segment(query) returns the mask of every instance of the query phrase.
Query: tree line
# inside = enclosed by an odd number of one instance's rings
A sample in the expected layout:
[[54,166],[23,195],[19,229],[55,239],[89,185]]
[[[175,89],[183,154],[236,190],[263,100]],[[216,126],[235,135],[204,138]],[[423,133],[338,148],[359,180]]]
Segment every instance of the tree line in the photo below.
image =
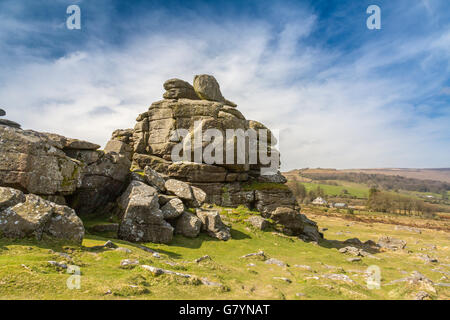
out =
[[300,174],[304,177],[319,181],[330,180],[340,180],[358,183],[366,184],[370,186],[374,186],[379,189],[390,190],[403,190],[423,192],[429,192],[441,194],[445,194],[450,188],[450,183],[432,180],[423,180],[399,176],[395,176],[379,174],[373,174],[354,172],[333,172],[315,173],[301,172]]

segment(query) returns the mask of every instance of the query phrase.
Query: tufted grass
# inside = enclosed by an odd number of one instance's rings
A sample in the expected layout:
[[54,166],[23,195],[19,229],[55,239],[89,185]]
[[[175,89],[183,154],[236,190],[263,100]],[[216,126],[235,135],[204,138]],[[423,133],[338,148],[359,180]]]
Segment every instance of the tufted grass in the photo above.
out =
[[[423,229],[421,235],[403,230],[395,230],[394,225],[377,223],[350,222],[341,218],[316,215],[309,217],[318,222],[320,228],[328,228],[324,233],[327,239],[343,240],[356,237],[363,241],[370,239],[376,240],[384,234],[407,240],[407,249],[396,252],[383,252],[375,254],[378,259],[364,257],[361,262],[347,262],[349,256],[339,253],[337,249],[324,240],[317,244],[304,242],[294,237],[283,236],[271,230],[263,232],[253,229],[244,219],[255,213],[240,207],[235,209],[220,208],[223,219],[231,228],[233,239],[226,242],[213,239],[204,234],[192,240],[177,235],[170,245],[146,243],[147,247],[160,253],[160,259],[141,249],[135,244],[111,238],[120,247],[128,248],[131,253],[107,249],[96,249],[91,247],[102,245],[108,238],[88,233],[81,246],[51,241],[20,240],[16,241],[0,239],[0,299],[7,299],[408,299],[421,289],[407,284],[385,285],[390,281],[404,277],[416,269],[435,282],[450,282],[441,279],[445,274],[432,270],[438,268],[445,272],[450,272],[450,239],[447,232]],[[120,268],[121,259],[138,259],[140,263],[189,274],[223,284],[221,288],[207,286],[199,283],[198,279],[186,279],[171,275],[155,276],[138,266]],[[66,282],[70,275],[64,270],[49,265],[47,261],[52,260],[60,262],[66,259],[55,253],[62,252],[69,254],[73,260],[72,264],[79,266],[81,270],[81,289],[67,289]],[[369,290],[362,274],[369,265],[379,265],[382,273],[382,287],[378,290]],[[253,258],[243,259],[239,257],[263,249],[267,256],[281,260],[289,264],[286,268],[266,264],[261,259]],[[346,274],[356,282],[352,284],[321,278],[313,278],[330,273]],[[433,299],[450,299],[449,288],[436,286],[436,292],[430,294]],[[439,259],[438,264],[427,264],[416,257],[416,253],[426,253]],[[213,259],[195,263],[195,259],[208,254]],[[293,280],[290,284],[272,277],[285,277]],[[294,265],[308,265],[312,270],[303,269]],[[429,249],[429,245],[437,245],[436,250]],[[250,268],[249,263],[256,264]]]

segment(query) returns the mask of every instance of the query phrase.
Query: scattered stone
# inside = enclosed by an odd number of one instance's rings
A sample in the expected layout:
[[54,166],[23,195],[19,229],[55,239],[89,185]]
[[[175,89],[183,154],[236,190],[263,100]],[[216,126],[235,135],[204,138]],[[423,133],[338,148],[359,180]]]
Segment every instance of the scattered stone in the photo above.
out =
[[430,295],[427,292],[423,291],[419,291],[419,292],[415,294],[414,300],[426,300],[430,299]]
[[201,257],[194,260],[197,264],[198,263],[205,260],[212,260],[210,256],[209,255],[205,255]]
[[134,266],[139,265],[139,260],[135,259],[125,259],[121,261],[120,266],[124,267],[129,266]]
[[294,267],[304,269],[310,271],[312,271],[312,268],[310,266],[306,265],[296,265],[298,264],[294,265]]
[[49,264],[58,268],[67,269],[68,267],[66,263],[64,262],[48,261]]
[[434,283],[428,278],[419,272],[417,271],[413,271],[409,277],[402,278],[400,279],[394,280],[386,284],[387,285],[392,285],[405,282],[411,285],[417,286],[427,291],[435,293],[436,291],[434,287]]
[[156,252],[152,254],[153,257],[159,259],[161,259],[161,257],[159,253]]
[[287,264],[281,261],[274,258],[271,258],[265,261],[266,264],[272,264],[277,265],[283,267],[289,266]]
[[66,260],[71,261],[73,260],[71,256],[66,253],[60,252],[56,252],[55,254],[60,256],[61,257],[65,258]]
[[273,279],[278,280],[280,280],[288,283],[292,283],[292,282],[289,278],[281,277],[273,277]]
[[207,278],[201,278],[200,280],[203,285],[211,286],[216,287],[223,287],[223,285],[221,283],[209,281]]
[[355,247],[351,246],[347,246],[347,247],[340,248],[338,251],[341,253],[345,253],[350,254],[356,256],[361,256],[366,257],[364,256],[369,256],[370,254],[362,249],[359,249]]
[[382,248],[395,251],[399,249],[404,249],[407,243],[403,240],[389,237],[390,236],[382,236],[378,241],[378,246]]
[[247,263],[247,267],[253,267],[257,265],[253,263],[249,263],[248,265]]
[[303,297],[307,295],[303,293],[302,293],[296,293],[297,298],[298,297]]
[[437,283],[434,285],[438,286],[445,287],[450,287],[450,283],[444,283],[440,282],[442,283]]
[[396,227],[395,225],[395,230],[403,230],[412,232],[420,234],[423,232],[420,229],[412,227],[405,226],[401,225],[397,225]]
[[346,275],[344,274],[324,274],[326,275],[322,275],[322,277],[328,279],[337,281],[341,281],[349,283],[355,283],[353,280]]
[[142,250],[146,252],[152,253],[152,254],[156,252],[155,250],[154,252],[154,250],[147,247],[146,246],[138,245],[137,247]]
[[149,271],[155,275],[169,274],[179,276],[185,278],[192,278],[192,275],[186,274],[181,273],[163,269],[147,265],[141,265],[142,268],[148,271]]
[[361,258],[356,257],[354,258],[348,258],[347,261],[350,262],[357,262],[361,261]]
[[417,257],[428,263],[438,263],[438,259],[433,257],[428,256],[430,255],[424,254],[417,254]]
[[259,216],[255,215],[253,216],[252,216],[246,220],[248,222],[254,227],[259,230],[265,230],[270,224],[267,220]]
[[122,247],[119,247],[114,250],[120,252],[127,254],[129,254],[133,252],[130,249]]
[[265,255],[264,251],[259,251],[256,253],[250,253],[243,256],[241,258],[258,257],[262,258],[264,260],[266,259],[266,255]]
[[328,230],[328,228],[321,228],[321,232],[324,232]]
[[110,240],[108,240],[103,246],[103,247],[108,248],[115,249],[119,247]]

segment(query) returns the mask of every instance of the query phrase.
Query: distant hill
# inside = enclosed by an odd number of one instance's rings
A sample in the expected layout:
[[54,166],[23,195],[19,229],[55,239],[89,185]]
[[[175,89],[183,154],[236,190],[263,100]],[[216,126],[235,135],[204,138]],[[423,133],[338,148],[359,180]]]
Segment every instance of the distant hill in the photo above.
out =
[[400,190],[435,193],[438,194],[446,194],[450,189],[450,169],[351,169],[341,170],[325,168],[319,168],[313,169],[308,168],[304,169],[294,170],[284,174],[289,179],[295,178],[300,182],[317,182],[321,183],[334,184],[338,181],[346,181],[354,183],[363,184],[369,187],[373,186],[381,189],[394,191]]
[[[353,169],[337,170],[338,169],[321,168],[311,169],[301,169],[302,173],[324,173],[352,173],[381,174],[385,175],[398,176],[415,179],[424,180],[431,180],[445,182],[450,183],[450,168],[423,169],[409,168],[386,168],[364,169]],[[299,172],[300,170],[293,170],[289,173]]]

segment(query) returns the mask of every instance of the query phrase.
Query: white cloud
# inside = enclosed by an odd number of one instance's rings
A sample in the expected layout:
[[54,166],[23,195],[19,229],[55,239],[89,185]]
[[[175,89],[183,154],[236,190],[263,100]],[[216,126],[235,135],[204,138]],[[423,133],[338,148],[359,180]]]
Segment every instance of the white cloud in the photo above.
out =
[[240,111],[249,119],[258,120],[275,129],[281,129],[281,145],[283,170],[301,167],[435,167],[448,165],[450,148],[446,140],[447,151],[440,149],[438,141],[447,128],[449,118],[431,120],[416,115],[408,100],[419,92],[429,91],[440,86],[438,81],[424,83],[380,75],[375,69],[421,54],[433,54],[420,44],[435,43],[436,50],[448,50],[441,41],[432,42],[433,37],[420,39],[419,45],[404,41],[391,56],[392,44],[385,47],[367,46],[362,48],[350,63],[341,63],[342,53],[328,51],[303,41],[315,27],[316,17],[303,12],[305,17],[300,25],[297,20],[287,20],[281,31],[275,31],[266,23],[257,21],[229,23],[199,22],[188,35],[179,29],[136,35],[121,47],[92,47],[78,51],[56,60],[36,59],[0,76],[0,97],[10,119],[18,121],[26,128],[57,133],[91,141],[104,145],[114,129],[133,127],[137,115],[147,109],[151,102],[161,99],[163,92],[162,84],[167,78],[178,77],[192,82],[194,74],[207,73],[214,74],[220,82],[223,94],[229,99],[236,102]]

